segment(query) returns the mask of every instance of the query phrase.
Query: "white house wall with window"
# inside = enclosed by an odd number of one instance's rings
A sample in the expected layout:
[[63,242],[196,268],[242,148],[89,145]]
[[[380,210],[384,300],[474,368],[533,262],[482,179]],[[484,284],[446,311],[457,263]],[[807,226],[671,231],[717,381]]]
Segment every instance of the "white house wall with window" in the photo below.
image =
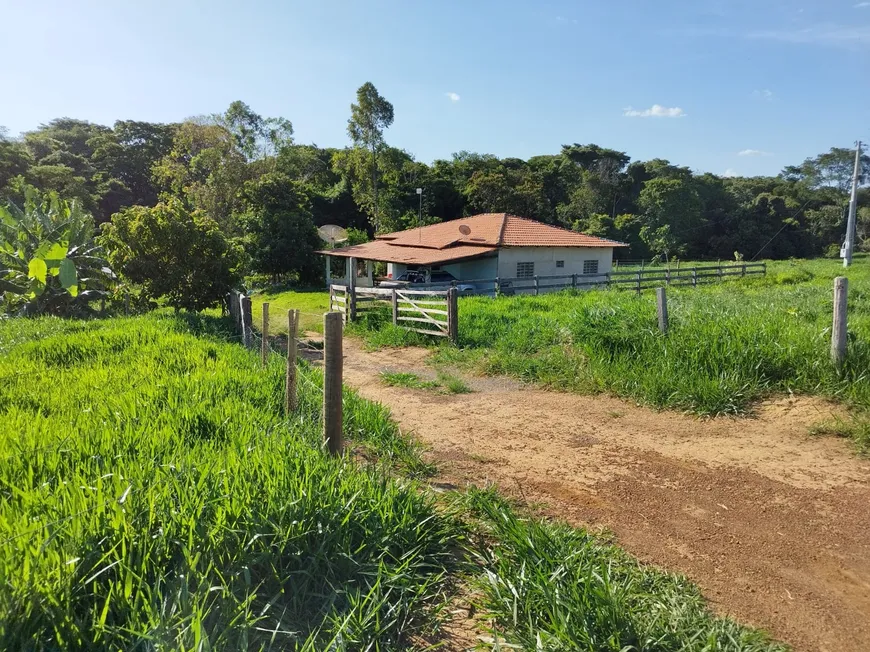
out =
[[576,247],[504,247],[498,251],[498,274],[499,278],[545,276],[555,276],[579,274],[596,274],[605,275],[612,270],[612,249],[599,247],[594,248]]
[[[544,276],[596,275],[603,279],[611,271],[614,248],[628,246],[623,243],[584,234],[505,213],[489,213],[445,222],[400,232],[380,235],[372,242],[319,252],[329,257],[340,257],[346,260],[346,275],[355,269],[355,280],[361,279],[365,285],[375,281],[368,271],[364,277],[359,277],[360,261],[368,261],[364,269],[371,270],[373,261],[387,263],[387,274],[394,279],[407,270],[418,270],[427,274],[436,271],[449,273],[457,281],[495,279],[530,278]],[[349,281],[345,279],[334,279],[341,284]]]

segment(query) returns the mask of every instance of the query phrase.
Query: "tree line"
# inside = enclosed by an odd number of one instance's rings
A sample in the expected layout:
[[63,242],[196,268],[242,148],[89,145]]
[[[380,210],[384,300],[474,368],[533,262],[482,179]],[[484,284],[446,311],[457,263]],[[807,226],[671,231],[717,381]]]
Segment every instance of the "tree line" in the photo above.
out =
[[[415,160],[411,153],[388,145],[385,134],[394,120],[394,108],[370,82],[360,87],[350,108],[347,130],[353,146],[339,149],[294,142],[292,122],[284,117],[262,117],[240,100],[232,103],[225,112],[169,124],[121,120],[110,127],[70,118],[58,118],[14,139],[0,129],[0,203],[23,207],[29,192],[71,201],[92,216],[108,261],[128,285],[148,299],[165,298],[174,306],[196,309],[213,304],[229,286],[250,273],[315,283],[323,272],[315,250],[323,246],[315,227],[330,223],[350,229],[352,242],[417,225],[420,220],[417,188],[422,188],[422,222],[429,223],[485,212],[507,212],[631,244],[627,257],[638,259],[782,258],[836,255],[842,239],[854,151],[838,147],[770,177],[730,178],[698,173],[665,160],[632,161],[626,153],[592,144],[567,144],[557,153],[518,159],[463,151],[428,164]],[[870,196],[862,189],[858,232],[859,246],[870,250]],[[870,156],[862,157],[863,180],[870,178]]]

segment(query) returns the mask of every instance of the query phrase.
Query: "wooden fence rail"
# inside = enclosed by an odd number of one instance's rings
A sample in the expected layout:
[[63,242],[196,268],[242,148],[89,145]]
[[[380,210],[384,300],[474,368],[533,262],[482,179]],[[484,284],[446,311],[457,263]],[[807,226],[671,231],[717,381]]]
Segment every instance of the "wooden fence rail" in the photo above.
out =
[[343,313],[345,321],[355,321],[364,312],[389,308],[392,316],[392,323],[408,330],[441,337],[447,337],[455,343],[457,339],[457,290],[453,288],[444,291],[432,290],[414,290],[402,288],[373,288],[351,287],[343,285],[330,285],[329,310]]

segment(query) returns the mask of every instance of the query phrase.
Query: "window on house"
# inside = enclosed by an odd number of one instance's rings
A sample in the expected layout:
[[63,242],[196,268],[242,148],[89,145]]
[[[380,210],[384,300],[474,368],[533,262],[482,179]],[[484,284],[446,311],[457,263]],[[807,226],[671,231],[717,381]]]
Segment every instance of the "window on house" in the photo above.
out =
[[598,274],[598,260],[584,260],[583,265],[583,274]]
[[556,267],[559,268],[564,268],[565,265],[565,261],[563,260],[557,260],[556,263]]
[[517,262],[517,272],[516,276],[519,278],[529,278],[534,276],[534,262]]

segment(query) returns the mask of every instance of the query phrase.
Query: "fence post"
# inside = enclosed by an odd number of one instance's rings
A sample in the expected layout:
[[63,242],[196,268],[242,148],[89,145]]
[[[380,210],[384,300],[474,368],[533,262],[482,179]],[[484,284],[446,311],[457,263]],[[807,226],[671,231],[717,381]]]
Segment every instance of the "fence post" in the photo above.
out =
[[456,288],[450,288],[447,293],[447,308],[448,314],[447,318],[448,324],[448,339],[454,344],[458,344],[458,309],[457,292]]
[[324,315],[324,357],[323,361],[324,377],[323,402],[323,434],[329,453],[336,455],[342,454],[343,448],[342,380],[343,371],[342,332],[342,317],[340,313],[331,312]]
[[693,287],[697,287],[697,268],[693,266],[692,271],[692,283]]
[[721,261],[719,261],[718,264],[718,278],[721,283],[723,276],[723,271]]
[[286,371],[285,398],[285,415],[289,415],[296,410],[297,404],[296,379],[296,369],[297,347],[296,341],[299,310],[288,310],[287,366]]
[[497,296],[501,293],[501,289],[499,277],[497,276],[495,280],[494,291],[496,296]]
[[252,317],[251,298],[244,295],[240,297],[241,315],[242,335],[244,346],[249,349],[253,346],[252,323]]
[[398,323],[398,295],[396,289],[392,289],[391,297],[392,309],[392,323],[397,326]]
[[669,324],[666,291],[665,287],[656,288],[656,295],[658,319],[659,330],[663,333],[667,333]]
[[744,262],[741,266],[741,277],[745,277],[746,273],[746,265]]
[[534,275],[534,293],[536,297],[539,293],[539,284],[538,275]]
[[261,332],[262,336],[261,343],[261,351],[262,365],[266,366],[268,362],[269,344],[268,338],[269,336],[269,302],[264,302],[262,306],[262,325]]
[[576,274],[572,274],[572,289],[576,289],[577,285],[577,274],[575,273]]
[[766,276],[766,263],[761,263],[762,267],[762,275],[765,276]]
[[670,286],[671,280],[671,271],[669,265],[666,271],[666,285]]
[[636,273],[636,291],[639,296],[641,293],[641,273],[640,271]]
[[351,322],[356,321],[357,313],[356,294],[356,290],[355,286],[350,286],[347,288],[346,299],[347,320]]
[[834,309],[833,318],[831,352],[831,357],[834,364],[839,365],[844,361],[846,355],[847,345],[847,301],[848,279],[844,277],[837,277],[834,281],[834,300],[833,305]]
[[333,286],[331,283],[329,286],[329,312],[333,312],[334,299],[334,295],[335,291]]

